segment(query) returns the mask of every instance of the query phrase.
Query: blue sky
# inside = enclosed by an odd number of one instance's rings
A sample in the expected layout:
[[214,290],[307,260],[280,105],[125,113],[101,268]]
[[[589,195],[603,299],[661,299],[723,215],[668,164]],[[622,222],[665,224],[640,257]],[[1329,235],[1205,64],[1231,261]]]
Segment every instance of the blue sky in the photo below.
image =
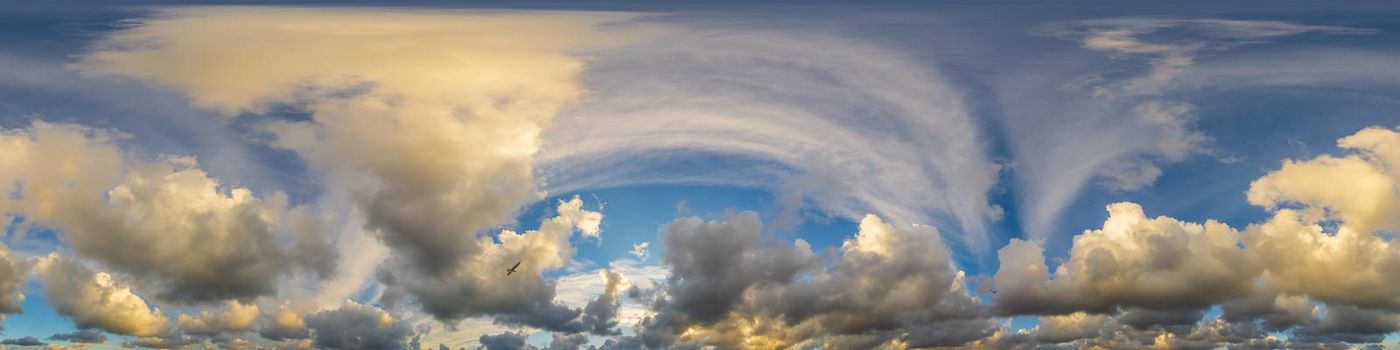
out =
[[[1258,336],[1299,345],[1395,339],[1400,296],[1338,292],[1311,285],[1378,286],[1395,280],[1393,255],[1400,182],[1387,140],[1361,131],[1400,129],[1398,6],[1379,2],[1328,3],[924,3],[492,3],[256,2],[257,7],[171,1],[127,4],[17,2],[0,7],[0,126],[15,146],[14,175],[0,170],[0,183],[15,194],[0,209],[15,220],[4,243],[22,270],[23,313],[6,314],[3,338],[44,337],[84,329],[104,330],[113,348],[125,341],[220,343],[233,337],[258,345],[295,344],[340,349],[330,337],[340,316],[394,315],[376,334],[399,346],[421,336],[425,346],[492,347],[484,336],[527,336],[535,347],[578,332],[565,320],[541,321],[549,309],[588,317],[593,299],[621,311],[617,334],[590,333],[587,344],[751,346],[770,338],[785,346],[882,347],[1149,346],[1158,335],[1222,346],[1198,335],[1248,300],[1267,300],[1274,315],[1311,307],[1311,317],[1280,326],[1261,314],[1229,320],[1231,327],[1266,327]],[[217,185],[203,200],[253,203],[267,222],[211,228],[146,219],[107,232],[86,221],[79,201],[40,202],[42,173],[74,177],[55,180],[135,189],[140,175],[190,172]],[[1250,272],[1198,291],[1151,297],[1137,288],[1200,272],[1192,263],[1133,265],[1176,239],[1203,245],[1209,232],[1191,228],[1208,220],[1225,224]],[[1338,281],[1280,266],[1254,242],[1312,231],[1274,232],[1260,223],[1295,220],[1336,240],[1351,239],[1377,260],[1331,261],[1324,244],[1297,248],[1319,266],[1355,269],[1363,277]],[[163,316],[157,333],[132,331],[99,310],[77,310],[46,287],[71,278],[94,284],[96,272],[109,273],[140,300],[143,316]],[[720,267],[686,266],[684,241],[702,247],[709,229],[744,238],[746,210],[763,225],[738,257],[782,276],[726,275]],[[920,266],[888,284],[919,283],[920,298],[887,300],[924,316],[864,314],[841,293],[860,290],[848,271],[896,273],[899,261]],[[531,262],[525,283],[507,290],[482,284],[476,268],[521,259]],[[1008,281],[1030,280],[1004,264],[1030,251],[1017,244],[1035,245],[1052,279],[1019,287]],[[1134,202],[1146,215],[1127,234],[1115,235],[1106,206]],[[71,125],[92,149],[48,143],[35,122]],[[301,337],[267,338],[283,307],[310,321]],[[926,247],[929,262],[856,243],[862,236],[898,247]],[[563,239],[524,244],[488,239],[507,229],[531,239],[561,235],[547,222],[563,222]],[[598,271],[621,271],[635,293],[614,291],[610,302]],[[130,210],[116,193],[105,187],[87,199],[101,210]],[[792,309],[804,290],[826,290],[835,306]],[[1086,275],[1096,265],[1139,282],[1105,287]],[[1103,332],[1062,337],[1043,324],[1073,321]],[[1196,316],[1194,323],[1135,323],[1144,312]],[[90,161],[78,175],[39,155],[63,154]],[[126,254],[127,249],[214,251],[217,262],[174,253]],[[257,317],[244,328],[234,322],[229,305],[253,305]],[[784,325],[769,335],[732,322],[746,318]],[[687,297],[717,304],[723,318],[687,307]],[[1233,261],[1206,253],[1184,251],[1176,261]],[[176,318],[212,315],[203,331]],[[177,262],[220,267],[200,272],[170,266]],[[60,275],[58,266],[73,262],[86,274]],[[867,265],[861,253],[881,252],[884,265]],[[600,234],[590,231],[587,213],[601,213]],[[182,238],[184,226],[192,236],[231,244],[227,247]],[[931,328],[961,337],[921,339]],[[1093,261],[1096,246],[1119,259]],[[1345,158],[1368,164],[1345,168],[1330,161]],[[241,202],[234,188],[248,188],[254,202]],[[802,262],[783,276],[786,254]],[[837,319],[883,320],[839,327]],[[1351,315],[1370,329],[1344,329]],[[98,154],[121,154],[110,169]],[[93,218],[139,214],[97,211]],[[644,241],[649,254],[631,254]]]

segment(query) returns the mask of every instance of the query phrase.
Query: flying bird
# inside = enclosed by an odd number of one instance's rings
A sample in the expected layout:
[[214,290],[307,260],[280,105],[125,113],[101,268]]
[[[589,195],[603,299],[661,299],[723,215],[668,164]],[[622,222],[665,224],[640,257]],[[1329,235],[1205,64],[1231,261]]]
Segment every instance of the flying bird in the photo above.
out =
[[992,294],[995,294],[999,291],[994,289],[989,289],[988,291]]
[[506,270],[507,272],[507,276],[508,276],[514,273],[521,264],[521,261],[519,261],[510,268]]

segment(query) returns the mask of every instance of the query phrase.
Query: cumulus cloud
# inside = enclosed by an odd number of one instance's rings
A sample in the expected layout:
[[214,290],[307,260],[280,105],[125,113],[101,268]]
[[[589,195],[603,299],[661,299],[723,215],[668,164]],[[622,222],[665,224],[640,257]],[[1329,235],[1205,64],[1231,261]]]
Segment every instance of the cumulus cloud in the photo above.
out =
[[617,318],[621,303],[619,298],[623,285],[626,281],[621,273],[607,270],[598,272],[600,276],[606,280],[603,292],[596,298],[588,303],[583,309],[581,321],[585,331],[598,335],[615,335],[620,333],[614,329],[618,324]]
[[[578,197],[559,202],[556,207],[557,215],[543,221],[538,229],[524,232],[504,230],[495,237],[480,237],[474,240],[472,250],[475,254],[437,275],[424,272],[393,270],[397,265],[388,265],[381,273],[381,279],[394,291],[406,291],[425,312],[440,320],[451,323],[470,316],[497,316],[496,321],[503,324],[524,325],[558,331],[575,332],[583,329],[577,318],[581,311],[554,302],[555,281],[543,279],[542,272],[564,268],[575,251],[569,240],[575,231],[585,233],[592,231],[596,237],[600,213],[582,209],[583,202]],[[516,273],[506,276],[505,270],[519,263]]]
[[1251,203],[1269,208],[1289,207],[1279,210],[1269,221],[1250,226],[1244,244],[1259,263],[1271,267],[1263,279],[1268,286],[1286,294],[1308,295],[1323,301],[1370,307],[1400,307],[1400,280],[1394,272],[1400,270],[1400,248],[1379,232],[1400,229],[1395,218],[1400,217],[1400,163],[1396,163],[1396,149],[1400,149],[1400,132],[1382,128],[1368,128],[1339,141],[1339,147],[1355,150],[1356,154],[1344,157],[1323,156],[1303,161],[1286,160],[1281,167],[1252,183],[1247,196]]
[[583,334],[563,335],[565,334],[553,333],[550,345],[545,349],[552,350],[581,350],[588,341],[588,337]]
[[1036,340],[1051,343],[1061,343],[1081,339],[1099,337],[1111,318],[1105,315],[1089,314],[1082,312],[1077,312],[1069,315],[1040,317],[1035,334]]
[[183,332],[199,335],[211,335],[250,330],[259,315],[258,305],[254,304],[245,304],[232,300],[225,303],[222,312],[216,313],[206,310],[195,316],[183,314],[179,315],[176,320],[176,326]]
[[308,315],[305,319],[305,324],[314,334],[314,343],[317,348],[344,350],[357,349],[407,349],[409,338],[413,333],[408,324],[373,306],[360,304],[347,300],[341,307],[330,310],[325,310]]
[[306,322],[303,310],[299,310],[292,306],[290,302],[284,301],[275,312],[272,312],[266,316],[266,320],[259,330],[259,334],[266,339],[277,341],[303,339],[308,339],[310,335],[310,331],[306,326]]
[[[600,214],[562,205],[559,214],[569,219],[560,232],[557,223],[537,234],[501,233],[499,245],[482,233],[512,222],[519,207],[540,197],[533,175],[533,156],[540,151],[540,133],[559,111],[576,102],[581,92],[578,75],[584,63],[573,55],[579,51],[616,44],[645,31],[641,26],[600,28],[632,17],[615,13],[502,12],[271,8],[174,8],[105,37],[96,50],[85,55],[75,67],[88,74],[126,76],[175,88],[188,95],[194,104],[231,114],[264,112],[279,105],[310,111],[310,120],[280,120],[263,123],[274,146],[292,150],[326,175],[330,190],[344,190],[395,256],[384,269],[380,279],[408,296],[436,318],[450,323],[472,315],[509,313],[508,321],[536,324],[566,319],[570,310],[551,305],[552,285],[539,277],[540,271],[557,268],[572,250],[567,241],[574,226],[586,237],[597,237]],[[503,283],[499,272],[517,261],[524,261],[521,273]]]
[[[1015,240],[1000,251],[1001,267],[993,281],[1000,290],[995,299],[996,308],[1005,315],[1031,314],[1062,315],[1042,317],[1036,340],[1053,342],[1083,339],[1110,344],[1158,344],[1178,348],[1213,348],[1224,342],[1241,346],[1319,347],[1351,343],[1374,343],[1400,328],[1395,273],[1400,270],[1400,249],[1393,244],[1394,217],[1400,216],[1400,172],[1396,171],[1396,150],[1400,150],[1400,131],[1373,126],[1339,140],[1339,146],[1354,153],[1343,157],[1324,155],[1305,160],[1289,160],[1252,183],[1246,195],[1251,203],[1272,211],[1272,217],[1239,231],[1212,221],[1196,224],[1165,217],[1147,218],[1140,206],[1130,203],[1113,204],[1102,229],[1088,231],[1076,237],[1067,259],[1051,274],[1038,242]],[[1218,304],[1223,312],[1217,320],[1200,322],[1205,310]],[[1267,332],[1291,333],[1289,340],[1266,339]],[[1136,333],[1126,336],[1122,325]]]
[[1251,278],[1258,274],[1251,261],[1238,247],[1241,243],[1239,235],[1234,229],[1214,221],[1198,224],[1179,221],[1168,217],[1147,218],[1141,207],[1132,203],[1119,203],[1108,206],[1109,216],[1102,229],[1087,231],[1075,238],[1068,260],[1051,273],[1044,261],[1043,251],[1037,242],[1014,240],[999,252],[1002,266],[993,279],[1000,291],[996,296],[997,305],[1004,314],[1062,314],[1080,310],[1108,312],[1123,306],[1133,306],[1164,310],[1200,309],[1251,292]]
[[482,335],[479,340],[483,349],[490,350],[514,350],[535,349],[535,347],[527,345],[525,341],[526,334],[522,332],[506,332],[501,334],[491,335]]
[[863,219],[856,236],[844,242],[832,265],[825,265],[804,240],[785,245],[761,234],[763,228],[755,213],[745,212],[721,221],[706,221],[696,218],[681,218],[663,228],[663,261],[671,270],[671,275],[652,300],[653,315],[642,321],[637,338],[619,338],[610,346],[622,348],[631,347],[703,346],[777,348],[792,346],[861,347],[898,343],[913,347],[954,346],[985,337],[995,330],[979,304],[966,293],[962,273],[955,270],[936,230],[927,226],[896,227],[872,215]]
[[79,328],[98,328],[111,333],[140,337],[161,335],[167,332],[167,320],[160,310],[149,306],[145,300],[130,289],[129,285],[115,279],[107,273],[94,271],[57,253],[53,253],[39,261],[35,268],[43,284],[46,297],[52,307],[60,314],[71,318]]
[[[76,253],[161,286],[165,297],[181,300],[206,301],[233,298],[247,298],[274,293],[278,278],[304,266],[328,264],[294,257],[304,250],[314,250],[325,244],[319,232],[298,233],[294,244],[277,229],[287,207],[285,195],[276,192],[259,198],[246,188],[227,188],[203,172],[193,158],[168,156],[151,162],[124,153],[113,142],[121,134],[74,125],[35,121],[27,128],[0,131],[0,141],[15,151],[0,159],[0,185],[16,194],[0,199],[0,211],[24,217],[26,227],[33,224],[55,227],[63,232],[60,236]],[[331,255],[319,254],[320,259],[335,259]]]
[[[25,300],[24,285],[28,268],[27,263],[12,256],[7,246],[0,244],[0,330],[3,330],[3,322],[6,314],[22,312],[21,303]],[[0,202],[0,209],[3,209],[3,202]]]

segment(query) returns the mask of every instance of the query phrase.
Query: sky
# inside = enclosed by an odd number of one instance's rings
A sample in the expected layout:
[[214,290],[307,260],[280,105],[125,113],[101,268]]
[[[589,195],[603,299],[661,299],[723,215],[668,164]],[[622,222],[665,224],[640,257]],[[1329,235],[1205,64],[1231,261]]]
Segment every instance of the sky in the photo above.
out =
[[860,2],[620,2],[32,1],[0,2],[0,348],[449,349],[1231,349],[1400,347],[1400,136],[1400,5],[1383,2]]

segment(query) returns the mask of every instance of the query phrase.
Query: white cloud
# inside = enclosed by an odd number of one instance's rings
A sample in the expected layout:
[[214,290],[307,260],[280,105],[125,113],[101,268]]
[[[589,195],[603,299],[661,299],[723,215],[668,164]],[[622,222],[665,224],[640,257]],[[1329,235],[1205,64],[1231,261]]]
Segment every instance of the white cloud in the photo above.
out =
[[159,309],[150,307],[142,297],[134,293],[127,284],[117,280],[107,273],[93,271],[54,252],[39,261],[35,268],[43,284],[47,299],[57,312],[73,319],[79,328],[96,327],[111,333],[141,337],[162,335],[167,331],[166,318]]
[[320,232],[309,231],[284,234],[278,228],[287,211],[285,195],[277,193],[259,197],[246,188],[227,188],[203,172],[193,158],[166,156],[152,162],[120,151],[112,140],[120,134],[68,124],[54,124],[36,121],[28,128],[0,131],[0,142],[15,150],[0,159],[0,187],[16,195],[0,198],[0,211],[25,217],[25,225],[39,225],[60,229],[60,238],[82,257],[92,258],[161,288],[164,297],[179,300],[207,301],[231,298],[247,298],[275,293],[278,279],[302,268],[320,275],[333,266],[334,254],[313,254],[326,244]]
[[224,303],[223,311],[217,313],[206,310],[195,316],[184,314],[179,315],[176,319],[176,326],[182,331],[193,334],[214,335],[229,332],[239,332],[251,329],[260,313],[257,304],[244,304],[233,299]]
[[1109,216],[1102,229],[1087,231],[1075,238],[1067,261],[1059,266],[1052,275],[1045,264],[1039,243],[1016,240],[1000,251],[1002,266],[994,278],[999,291],[995,300],[1005,314],[1060,314],[1081,310],[1107,312],[1122,306],[1137,306],[1165,310],[1186,310],[1203,308],[1250,292],[1251,281],[1258,271],[1240,248],[1240,238],[1238,232],[1223,224],[1212,221],[1202,224],[1184,222],[1166,217],[1148,218],[1141,207],[1132,203],[1117,203],[1108,207]]

